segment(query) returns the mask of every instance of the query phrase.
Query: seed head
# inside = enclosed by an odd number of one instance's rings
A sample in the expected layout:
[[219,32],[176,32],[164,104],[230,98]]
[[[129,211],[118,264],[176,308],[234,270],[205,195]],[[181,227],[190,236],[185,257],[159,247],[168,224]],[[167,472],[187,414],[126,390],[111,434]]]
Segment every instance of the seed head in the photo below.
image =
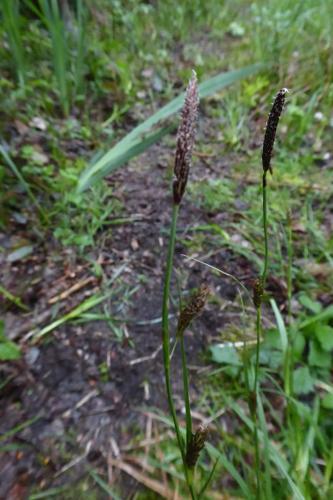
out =
[[263,169],[265,173],[269,170],[272,175],[271,161],[276,132],[279,121],[284,105],[285,101],[285,97],[288,92],[288,89],[284,88],[278,92],[276,96],[270,113],[268,118],[263,145],[262,154],[262,161]]
[[204,448],[208,433],[208,428],[202,425],[200,425],[198,429],[191,437],[189,442],[187,446],[186,455],[186,463],[188,467],[193,468],[195,467],[201,451]]
[[177,331],[177,335],[182,335],[193,319],[197,317],[202,311],[205,305],[210,290],[207,285],[203,284],[195,294],[193,294],[188,304],[184,307],[180,313],[178,321]]
[[192,76],[190,80],[186,91],[184,104],[181,115],[181,122],[178,129],[174,171],[175,179],[173,185],[173,199],[175,204],[180,204],[182,198],[186,187],[191,161],[193,148],[195,140],[196,127],[198,112],[198,106],[199,102],[196,73],[193,71]]

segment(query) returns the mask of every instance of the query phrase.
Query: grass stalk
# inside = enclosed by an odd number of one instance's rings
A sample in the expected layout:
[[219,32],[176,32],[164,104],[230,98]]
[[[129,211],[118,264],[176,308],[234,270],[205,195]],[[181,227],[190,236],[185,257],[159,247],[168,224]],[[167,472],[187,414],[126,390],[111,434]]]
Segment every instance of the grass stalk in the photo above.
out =
[[254,385],[252,407],[252,411],[251,411],[254,428],[255,461],[256,481],[256,498],[259,499],[261,498],[260,478],[260,453],[258,431],[257,406],[258,402],[259,382],[258,378],[259,370],[260,345],[261,329],[261,304],[256,310],[256,351],[255,364]]
[[271,165],[271,161],[277,128],[284,104],[285,100],[285,96],[288,91],[284,88],[279,91],[275,99],[270,113],[268,118],[262,151],[262,165],[263,169],[262,182],[262,211],[264,244],[264,259],[262,272],[260,277],[256,282],[254,286],[254,293],[253,298],[256,309],[256,345],[254,386],[251,407],[251,413],[254,426],[255,459],[256,467],[256,498],[261,499],[260,474],[260,452],[259,448],[257,411],[259,400],[260,385],[259,378],[260,345],[262,329],[262,302],[265,290],[268,270],[269,251],[268,244],[268,213],[267,190],[267,172],[273,173]]
[[263,290],[265,287],[267,277],[269,251],[268,246],[268,232],[267,221],[268,217],[267,202],[267,171],[264,171],[262,179],[262,199],[263,221],[264,245],[264,262],[262,274],[261,279]]
[[190,406],[189,385],[189,381],[187,364],[186,357],[184,337],[184,333],[180,337],[180,344],[182,364],[183,383],[184,399],[185,403],[186,421],[186,445],[188,448],[192,435],[192,419]]
[[183,461],[185,460],[185,452],[183,440],[180,431],[177,417],[173,401],[170,374],[170,346],[169,323],[169,301],[171,277],[172,273],[174,252],[175,246],[177,221],[179,212],[179,205],[174,204],[173,207],[169,239],[166,268],[164,282],[162,312],[162,340],[163,350],[164,372],[166,389],[169,408],[173,421],[175,429],[178,445],[181,452]]
[[171,414],[182,459],[184,475],[192,500],[197,500],[193,485],[193,471],[188,460],[188,454],[190,439],[192,444],[192,428],[190,410],[188,378],[183,334],[185,330],[178,325],[178,329],[181,334],[182,367],[186,409],[186,446],[182,436],[173,400],[170,373],[170,367],[171,363],[170,354],[169,307],[170,289],[176,238],[176,230],[180,204],[186,188],[195,136],[198,105],[198,93],[196,76],[194,72],[187,88],[180,124],[178,129],[174,171],[175,178],[173,184],[173,205],[165,275],[164,281],[162,311],[162,341],[165,381],[169,410]]
[[173,206],[168,248],[166,268],[164,280],[162,312],[162,342],[163,350],[164,372],[166,390],[169,409],[173,422],[175,430],[178,446],[181,453],[182,460],[185,479],[189,489],[192,499],[195,500],[196,496],[193,488],[191,475],[186,464],[186,453],[185,444],[181,434],[180,428],[173,400],[170,373],[171,366],[170,359],[170,346],[169,323],[169,301],[171,278],[173,267],[174,249],[175,249],[177,221],[179,212],[179,204],[174,203]]

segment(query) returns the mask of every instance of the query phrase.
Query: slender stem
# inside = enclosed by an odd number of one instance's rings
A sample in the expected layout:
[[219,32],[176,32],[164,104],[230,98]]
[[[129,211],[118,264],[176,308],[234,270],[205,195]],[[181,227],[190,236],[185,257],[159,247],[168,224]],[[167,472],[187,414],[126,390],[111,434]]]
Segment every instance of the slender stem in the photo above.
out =
[[[261,331],[261,304],[256,307],[256,351],[255,366],[254,393],[253,397],[255,398],[253,414],[255,451],[257,492],[256,493],[257,498],[261,499],[260,480],[260,456],[257,419],[257,401],[260,388],[258,376],[259,372],[260,345]],[[267,216],[267,171],[264,170],[262,180],[262,199],[263,221],[264,243],[264,259],[263,268],[261,276],[261,282],[264,293],[268,268],[268,239]]]
[[182,332],[180,336],[181,355],[182,359],[183,384],[186,415],[186,443],[188,447],[192,436],[192,420],[190,407],[189,386],[189,382],[187,365],[186,358],[185,346],[184,337],[184,332]]
[[262,180],[263,198],[262,197],[263,205],[263,219],[264,241],[264,264],[262,274],[262,284],[263,288],[265,288],[268,266],[268,240],[267,217],[267,179],[266,177],[268,172],[264,172]]
[[292,287],[292,270],[293,252],[293,248],[291,220],[291,215],[288,210],[287,221],[287,251],[288,255],[287,274],[287,285],[288,307],[288,324],[291,324],[291,309]]
[[168,403],[169,408],[173,421],[177,439],[178,446],[180,450],[182,459],[185,478],[191,495],[192,500],[196,500],[197,498],[192,485],[192,481],[186,464],[186,455],[183,438],[182,438],[178,421],[172,395],[172,389],[170,375],[170,347],[169,324],[169,301],[171,278],[173,266],[173,261],[176,238],[176,229],[179,210],[179,205],[173,204],[172,218],[168,248],[166,269],[164,281],[162,312],[162,336],[163,354],[165,381]]
[[258,376],[259,368],[260,346],[260,345],[261,323],[261,306],[257,308],[256,321],[256,352],[255,367],[255,371],[254,390],[257,395],[258,389],[259,391]]
[[179,426],[173,401],[170,377],[170,348],[169,325],[169,299],[170,287],[173,264],[173,260],[176,236],[176,228],[179,210],[179,205],[174,204],[173,207],[167,258],[167,262],[164,283],[162,313],[162,332],[163,354],[165,380],[169,409],[173,420],[178,443],[182,455],[183,461],[185,458],[185,454],[183,442],[180,432]]
[[257,499],[261,499],[260,476],[260,462],[259,439],[258,435],[257,414],[257,402],[259,390],[259,383],[258,378],[259,368],[260,346],[261,322],[261,306],[257,307],[256,322],[256,351],[255,370],[254,389],[253,393],[255,398],[253,406],[254,406],[253,415],[254,432],[255,454],[256,481],[256,489],[257,487],[256,495]]

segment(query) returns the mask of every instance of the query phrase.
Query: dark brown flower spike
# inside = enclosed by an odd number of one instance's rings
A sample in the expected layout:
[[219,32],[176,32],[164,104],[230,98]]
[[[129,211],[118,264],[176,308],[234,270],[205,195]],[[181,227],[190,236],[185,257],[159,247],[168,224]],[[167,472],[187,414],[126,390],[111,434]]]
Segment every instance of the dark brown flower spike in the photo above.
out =
[[267,122],[262,152],[262,161],[263,169],[265,173],[269,170],[272,175],[271,161],[276,132],[279,121],[284,105],[285,101],[285,97],[288,92],[288,89],[284,88],[278,92],[276,96]]
[[190,80],[186,91],[184,104],[181,115],[181,122],[178,129],[177,138],[177,142],[174,171],[175,179],[173,185],[173,199],[175,204],[179,205],[183,196],[186,186],[191,162],[192,154],[195,138],[198,110],[199,99],[198,94],[197,79],[196,74],[193,70],[192,76]]
[[199,289],[191,298],[188,304],[184,307],[180,313],[178,321],[177,332],[177,336],[182,335],[193,319],[197,317],[202,311],[205,305],[210,290],[207,285],[202,285]]
[[203,425],[200,425],[197,431],[192,435],[190,440],[187,446],[186,455],[186,463],[189,468],[194,468],[198,460],[200,452],[204,448],[208,433],[208,428]]

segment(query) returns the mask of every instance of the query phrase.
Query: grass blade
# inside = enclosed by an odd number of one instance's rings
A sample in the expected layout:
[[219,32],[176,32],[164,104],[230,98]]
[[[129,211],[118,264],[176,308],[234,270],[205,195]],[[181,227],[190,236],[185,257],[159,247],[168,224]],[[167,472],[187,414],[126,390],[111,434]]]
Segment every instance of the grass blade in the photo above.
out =
[[22,36],[20,28],[21,25],[19,13],[19,2],[16,0],[2,0],[1,4],[2,22],[8,37],[9,46],[15,62],[17,76],[20,86],[24,87],[25,71],[25,64],[23,47],[22,42]]
[[39,0],[40,7],[42,12],[40,16],[50,33],[52,45],[52,56],[55,74],[58,85],[58,88],[61,105],[64,113],[67,116],[69,112],[69,101],[68,56],[69,50],[66,29],[61,14],[58,2],[58,0]]
[[248,486],[239,473],[235,467],[228,459],[226,456],[209,443],[206,443],[206,449],[209,454],[213,457],[219,460],[219,461],[238,485],[244,495],[244,498],[252,498],[251,492]]
[[0,442],[5,440],[10,437],[16,434],[27,427],[28,427],[34,423],[42,417],[38,415],[24,422],[19,424],[11,429],[0,436]]
[[46,498],[47,499],[51,497],[56,497],[61,498],[59,495],[65,491],[71,488],[71,485],[64,485],[66,486],[62,486],[55,488],[53,488],[43,491],[29,495],[28,500],[37,500]]
[[44,211],[38,202],[31,190],[28,183],[27,183],[15,164],[6,151],[2,145],[0,145],[0,153],[9,167],[17,178],[26,192],[30,199],[32,203],[37,209],[45,222],[47,222],[48,218],[47,214]]
[[[78,191],[82,192],[102,177],[108,174],[125,163],[131,158],[142,152],[154,142],[147,143],[145,148],[139,147],[143,137],[146,132],[150,131],[153,126],[169,117],[179,111],[184,101],[184,93],[182,93],[134,129],[128,134],[96,162],[88,167],[79,180]],[[253,74],[263,67],[258,64],[245,67],[241,69],[220,74],[213,77],[199,85],[199,92],[201,98],[207,97],[221,90],[228,85]],[[133,151],[131,155],[126,153],[135,146],[138,147],[137,152]],[[156,135],[155,142],[159,140]]]
[[210,472],[205,482],[198,495],[198,499],[200,500],[202,496],[206,490],[209,485],[210,481],[211,481],[214,474],[217,466],[219,462],[220,457],[218,457],[215,462],[213,467]]
[[[293,499],[296,500],[305,500],[303,495],[291,477],[288,472],[288,463],[284,460],[279,451],[273,443],[269,441],[268,443],[270,459],[275,465],[282,477],[286,479],[292,492],[294,496]],[[249,429],[253,432],[253,423],[245,414],[242,408],[236,403],[229,398],[225,398],[226,404],[233,410]],[[261,432],[259,435],[260,439],[263,439]]]
[[92,470],[88,472],[94,480],[107,495],[114,500],[121,500],[120,496],[113,490],[110,487],[97,473],[96,471]]
[[[159,141],[163,137],[176,127],[170,126],[161,128],[156,131],[149,134],[143,135],[140,138],[136,143],[132,143],[127,147],[122,148],[118,150],[113,158],[110,157],[110,162],[106,165],[98,170],[94,175],[89,178],[89,186],[95,183],[134,157],[135,157],[142,153],[152,145]],[[88,186],[81,188],[79,183],[78,191],[81,192]]]
[[68,313],[56,320],[51,323],[37,332],[32,336],[34,340],[39,339],[56,328],[63,324],[67,321],[74,319],[78,317],[83,313],[99,304],[106,299],[109,295],[96,295],[91,297],[90,297],[84,301]]
[[284,321],[275,300],[271,298],[270,303],[274,313],[279,333],[280,337],[281,345],[284,356],[286,355],[288,348],[288,337]]

